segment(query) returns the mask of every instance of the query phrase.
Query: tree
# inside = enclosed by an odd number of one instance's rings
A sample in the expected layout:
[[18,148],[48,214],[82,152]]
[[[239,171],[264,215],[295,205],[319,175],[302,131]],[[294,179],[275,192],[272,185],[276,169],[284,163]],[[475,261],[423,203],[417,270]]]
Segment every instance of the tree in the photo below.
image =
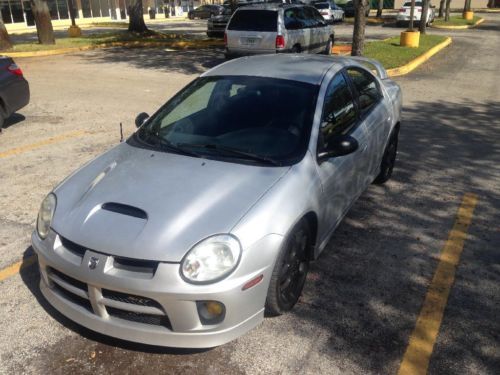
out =
[[35,21],[39,43],[42,44],[55,44],[54,33],[49,10],[46,0],[31,0],[31,7]]
[[384,0],[379,0],[378,3],[378,5],[376,17],[380,18],[381,17],[382,17],[383,8],[384,4]]
[[487,6],[489,8],[494,8],[495,6],[495,0],[489,0]]
[[470,11],[471,9],[471,0],[465,0],[463,12],[465,13],[466,11]]
[[143,4],[142,0],[132,0],[131,4],[128,8],[129,21],[128,32],[134,32],[143,34],[149,31],[146,25],[144,20],[143,9]]
[[411,0],[410,18],[409,24],[408,31],[413,32],[414,30],[414,20],[415,4],[415,0]]
[[10,39],[9,35],[1,17],[0,15],[0,51],[7,50],[11,48],[12,48],[12,43]]
[[440,0],[439,10],[438,17],[441,18],[443,17],[443,13],[444,9],[445,0]]
[[366,16],[366,12],[368,5],[368,0],[354,0],[355,12],[354,26],[353,35],[353,41],[351,55],[354,56],[362,56],[364,47],[365,34]]
[[450,18],[450,6],[451,0],[446,0],[445,17],[445,21],[448,22]]
[[419,30],[421,34],[426,34],[427,16],[429,8],[429,0],[422,0],[422,8],[420,21],[419,26]]

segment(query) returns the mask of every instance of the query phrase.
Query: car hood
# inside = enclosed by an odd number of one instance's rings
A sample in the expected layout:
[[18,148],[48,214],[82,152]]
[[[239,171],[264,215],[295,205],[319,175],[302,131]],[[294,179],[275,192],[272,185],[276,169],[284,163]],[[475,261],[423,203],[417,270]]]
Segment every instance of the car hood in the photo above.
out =
[[290,167],[264,167],[211,160],[149,150],[136,147],[123,143],[97,158],[68,178],[55,189],[57,204],[52,226],[59,235],[86,248],[112,255],[131,258],[169,262],[179,262],[190,248],[201,240],[213,234],[228,233],[250,208],[288,171]]

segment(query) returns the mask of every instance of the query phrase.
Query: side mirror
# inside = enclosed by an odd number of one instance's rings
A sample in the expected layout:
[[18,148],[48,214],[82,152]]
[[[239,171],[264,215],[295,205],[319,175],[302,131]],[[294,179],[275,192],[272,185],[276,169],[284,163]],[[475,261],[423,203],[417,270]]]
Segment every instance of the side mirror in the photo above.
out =
[[318,153],[318,159],[320,162],[333,157],[344,156],[350,154],[356,151],[359,147],[358,141],[354,138],[348,135],[341,135],[331,140],[328,146],[329,150],[322,152]]
[[138,129],[149,117],[149,116],[147,113],[143,112],[139,114],[138,114],[135,120],[135,124]]

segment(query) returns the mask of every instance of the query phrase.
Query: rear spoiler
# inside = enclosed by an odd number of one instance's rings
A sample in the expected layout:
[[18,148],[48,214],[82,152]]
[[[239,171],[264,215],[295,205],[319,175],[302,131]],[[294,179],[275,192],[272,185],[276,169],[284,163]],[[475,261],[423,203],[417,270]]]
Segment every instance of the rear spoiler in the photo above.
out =
[[357,56],[350,56],[349,58],[360,63],[364,65],[369,65],[371,70],[373,67],[377,75],[380,79],[384,79],[388,78],[388,76],[386,70],[381,63],[377,60],[365,57]]

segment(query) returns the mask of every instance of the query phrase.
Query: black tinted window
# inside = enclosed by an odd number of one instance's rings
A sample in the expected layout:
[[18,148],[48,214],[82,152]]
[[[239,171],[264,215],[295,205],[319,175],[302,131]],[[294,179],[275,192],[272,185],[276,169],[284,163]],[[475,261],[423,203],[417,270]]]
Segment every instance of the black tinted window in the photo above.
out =
[[323,142],[323,150],[328,150],[328,142],[334,137],[347,131],[356,121],[356,112],[352,95],[349,89],[347,82],[342,74],[337,74],[330,84],[327,90],[323,107],[323,112],[321,124],[321,135]]
[[303,8],[291,8],[285,10],[284,15],[285,28],[288,29],[297,29],[304,28],[305,26],[303,10]]
[[381,92],[375,79],[371,74],[362,70],[354,68],[349,68],[347,72],[353,83],[356,89],[358,96],[359,108],[362,114],[363,114],[370,110],[379,100],[382,96]]
[[270,32],[277,31],[277,11],[259,10],[238,10],[233,16],[228,27],[229,30],[244,31],[259,31]]

